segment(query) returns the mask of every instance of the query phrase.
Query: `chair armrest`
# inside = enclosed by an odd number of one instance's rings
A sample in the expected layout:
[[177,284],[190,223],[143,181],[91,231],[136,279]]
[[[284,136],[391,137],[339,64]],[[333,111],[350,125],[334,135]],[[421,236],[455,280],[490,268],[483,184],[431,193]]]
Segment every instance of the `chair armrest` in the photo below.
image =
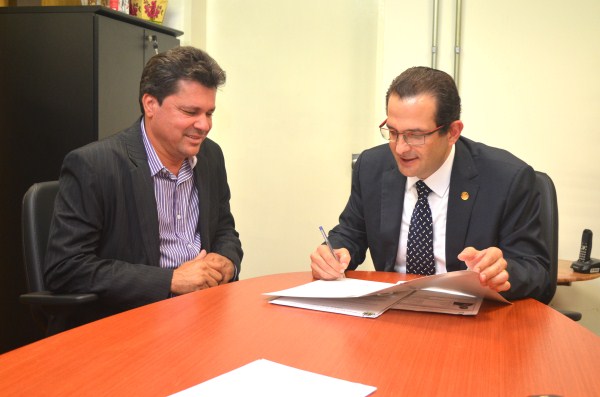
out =
[[582,318],[582,314],[580,312],[570,311],[572,310],[557,309],[558,311],[569,318],[574,321],[578,321]]
[[49,291],[42,291],[38,292],[34,292],[20,295],[19,299],[21,303],[33,305],[46,306],[73,306],[80,305],[95,301],[98,299],[97,294],[55,294]]

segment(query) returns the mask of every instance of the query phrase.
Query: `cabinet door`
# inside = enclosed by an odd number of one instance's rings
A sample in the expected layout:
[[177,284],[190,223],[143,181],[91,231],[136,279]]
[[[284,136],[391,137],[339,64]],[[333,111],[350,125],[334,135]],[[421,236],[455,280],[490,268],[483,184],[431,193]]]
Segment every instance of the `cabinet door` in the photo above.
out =
[[99,139],[109,136],[131,125],[141,114],[138,101],[139,91],[139,82],[144,64],[143,58],[144,50],[144,28],[102,16],[96,14],[97,40],[97,117],[98,135]]
[[21,225],[21,206],[23,195],[32,183],[57,179],[64,156],[71,150],[95,140],[96,136],[93,130],[93,112],[90,105],[94,98],[93,81],[93,39],[92,16],[73,13],[0,13],[0,158],[0,168],[3,172],[0,193],[0,252],[2,256],[0,267],[0,354],[43,337],[41,330],[34,322],[28,306],[18,303],[18,295],[27,292],[22,256]]
[[139,103],[139,81],[145,64],[155,53],[153,41],[158,44],[158,50],[162,52],[179,44],[179,40],[172,36],[102,16],[97,15],[98,77],[97,81],[98,137],[103,138],[130,126],[141,114]]
[[154,31],[146,28],[145,32],[144,59],[144,64],[153,56],[157,53],[161,53],[169,49],[174,47],[179,46],[179,40],[172,36]]

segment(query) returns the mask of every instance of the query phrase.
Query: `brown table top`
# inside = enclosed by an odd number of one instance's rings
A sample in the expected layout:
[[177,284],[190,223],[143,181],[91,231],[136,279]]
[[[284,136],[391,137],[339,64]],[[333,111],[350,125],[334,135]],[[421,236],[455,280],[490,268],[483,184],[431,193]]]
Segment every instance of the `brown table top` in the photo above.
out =
[[567,260],[559,259],[558,264],[557,285],[570,285],[571,282],[592,280],[600,277],[600,273],[587,274],[574,272],[570,267],[573,261]]
[[[526,396],[538,394],[554,394],[564,396],[583,396],[600,395],[600,379],[594,372],[600,365],[600,338],[546,305],[530,299],[506,305],[485,301],[475,317],[390,310],[375,320],[269,304],[261,293],[295,286],[313,280],[309,272],[298,272],[253,278],[182,296],[139,308],[83,326],[0,355],[0,394],[31,396],[57,395],[164,396],[180,391],[261,358],[313,372],[378,387],[373,396]],[[347,274],[351,277],[393,282],[405,278],[403,274],[353,271]]]

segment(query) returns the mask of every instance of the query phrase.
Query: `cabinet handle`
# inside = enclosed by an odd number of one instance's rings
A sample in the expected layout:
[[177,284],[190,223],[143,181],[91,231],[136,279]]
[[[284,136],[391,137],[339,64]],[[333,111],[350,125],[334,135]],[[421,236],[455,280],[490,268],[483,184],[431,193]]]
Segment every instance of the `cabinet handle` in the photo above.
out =
[[158,39],[156,35],[150,35],[148,36],[147,37],[148,41],[151,43],[154,50],[155,54],[159,54],[159,50]]

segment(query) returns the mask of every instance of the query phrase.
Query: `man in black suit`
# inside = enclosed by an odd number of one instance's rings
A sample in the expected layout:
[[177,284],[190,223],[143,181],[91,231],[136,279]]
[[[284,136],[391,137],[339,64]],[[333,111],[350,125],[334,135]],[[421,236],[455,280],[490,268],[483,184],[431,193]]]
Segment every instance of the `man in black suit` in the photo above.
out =
[[454,80],[444,72],[424,67],[407,69],[393,81],[386,94],[387,118],[380,127],[383,137],[389,140],[389,145],[383,145],[364,151],[354,166],[350,199],[340,217],[340,222],[330,233],[329,238],[335,252],[335,258],[326,246],[320,245],[311,255],[311,268],[315,279],[335,279],[341,277],[345,269],[354,269],[363,262],[369,248],[376,270],[406,272],[412,271],[409,236],[413,211],[418,200],[416,183],[425,183],[431,191],[427,197],[433,225],[433,251],[430,274],[469,269],[480,272],[481,283],[511,299],[531,297],[548,302],[551,291],[548,248],[542,243],[539,218],[540,198],[535,188],[535,174],[532,168],[508,152],[481,144],[460,136],[463,128],[460,118],[460,99]]
[[243,252],[229,204],[230,194],[222,151],[218,145],[207,137],[212,125],[217,88],[225,83],[225,73],[207,53],[191,47],[179,47],[153,57],[144,68],[141,80],[139,97],[142,117],[129,128],[106,139],[75,150],[66,156],[63,163],[46,258],[45,281],[50,290],[62,293],[97,293],[99,301],[74,318],[53,318],[49,326],[53,332],[173,296],[215,286],[238,279]]

